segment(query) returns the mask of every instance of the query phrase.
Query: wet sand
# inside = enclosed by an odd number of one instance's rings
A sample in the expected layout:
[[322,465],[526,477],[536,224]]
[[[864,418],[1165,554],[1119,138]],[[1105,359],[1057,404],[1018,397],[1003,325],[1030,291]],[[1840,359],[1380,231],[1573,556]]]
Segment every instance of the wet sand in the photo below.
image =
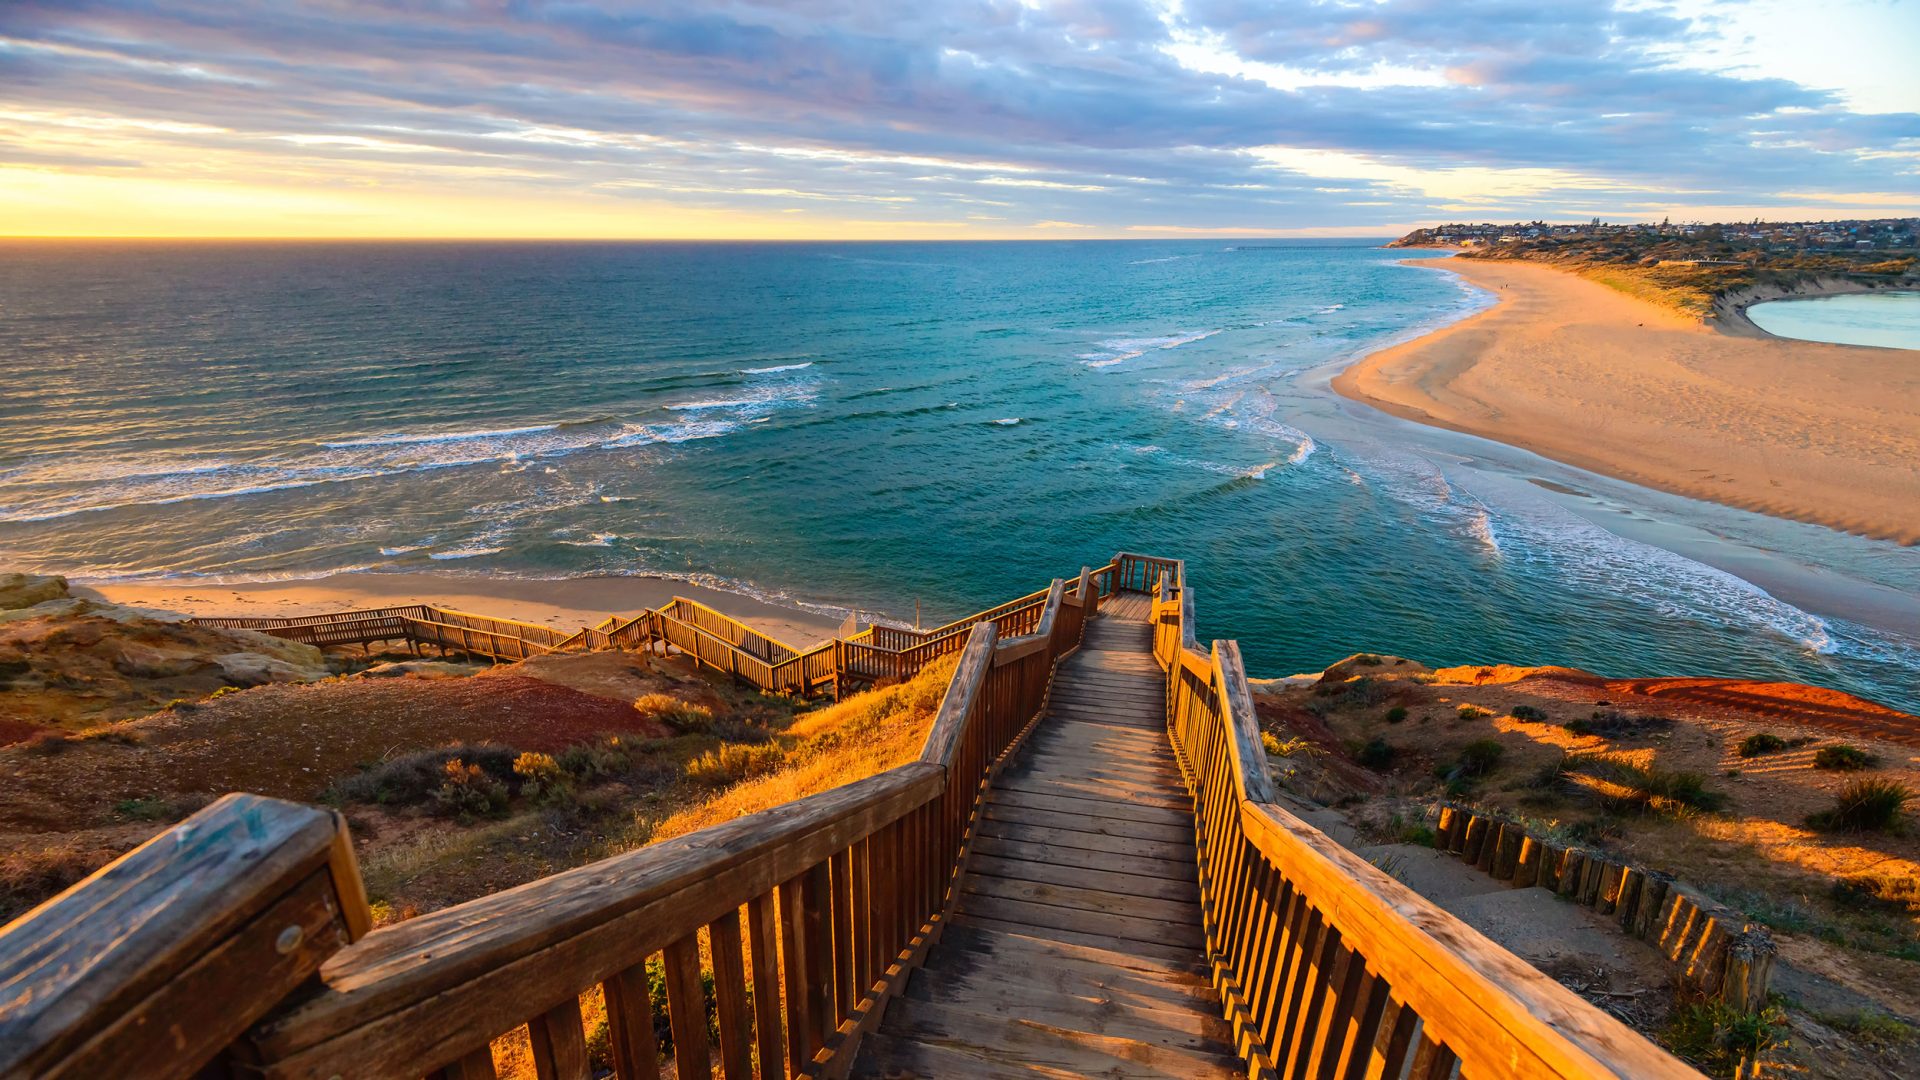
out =
[[1424,337],[1365,357],[1333,380],[1336,391],[1401,417],[1487,437],[1583,468],[1682,495],[1907,544],[1920,543],[1920,351],[1857,347],[1730,335],[1558,269],[1523,263],[1454,259],[1417,265],[1457,274],[1500,297],[1497,306]]
[[121,584],[73,588],[76,595],[98,596],[112,602],[212,617],[291,617],[377,607],[428,604],[573,630],[602,622],[609,614],[626,618],[645,608],[662,606],[676,595],[704,603],[801,650],[833,635],[839,623],[829,616],[775,605],[755,598],[671,579],[618,576],[580,578],[550,581],[446,576],[427,573],[381,574],[350,573],[317,579],[219,585]]

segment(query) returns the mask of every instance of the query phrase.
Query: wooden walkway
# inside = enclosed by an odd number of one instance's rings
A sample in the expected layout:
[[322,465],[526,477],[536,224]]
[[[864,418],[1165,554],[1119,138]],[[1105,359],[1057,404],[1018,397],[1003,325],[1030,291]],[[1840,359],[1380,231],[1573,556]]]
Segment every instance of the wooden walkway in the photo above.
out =
[[1165,731],[1165,677],[1152,657],[1145,596],[1120,593],[1087,625],[1084,643],[1056,672],[1047,715],[992,787],[955,918],[863,1047],[853,1075],[884,1077],[1172,1077],[1245,1076],[1247,1067],[1233,1052],[1219,1002],[1204,973],[1192,806],[1174,762]]

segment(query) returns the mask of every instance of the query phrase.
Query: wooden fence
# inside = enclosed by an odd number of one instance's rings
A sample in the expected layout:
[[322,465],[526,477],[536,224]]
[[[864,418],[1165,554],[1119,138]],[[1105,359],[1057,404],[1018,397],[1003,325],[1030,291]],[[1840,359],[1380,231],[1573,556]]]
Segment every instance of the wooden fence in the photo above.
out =
[[1290,1077],[1614,1077],[1625,1078],[1698,1077],[1695,1072],[1277,804],[1236,642],[1215,641],[1206,653],[1194,645],[1194,599],[1178,561],[1160,560],[1139,568],[1158,576],[1153,618],[1155,657],[1168,669],[1168,727],[1195,803],[1203,920],[1212,972],[1241,1053],[1254,1070]]
[[[66,1063],[136,1062],[139,1076],[185,1080],[218,1054],[231,1075],[278,1078],[429,1076],[445,1080],[495,1077],[490,1041],[524,1025],[540,1077],[590,1076],[580,998],[597,989],[606,1001],[612,1054],[622,1080],[660,1075],[648,961],[659,963],[678,1076],[708,1076],[715,1056],[727,1078],[845,1074],[859,1041],[944,929],[991,779],[1044,710],[1054,662],[1078,647],[1090,602],[1055,580],[1031,634],[1002,640],[989,622],[971,629],[918,761],[815,796],[364,934],[366,906],[337,815],[250,796],[230,796],[0,933],[0,1075],[91,1076]],[[128,980],[192,988],[163,998],[178,1014],[148,1009],[122,1022]],[[232,848],[232,799],[286,823]],[[277,907],[243,920],[294,879],[316,934],[306,934]],[[166,862],[166,855],[196,835],[217,861]],[[177,921],[150,918],[151,904],[205,924],[190,940],[176,941]],[[291,960],[268,973],[241,966],[284,945]],[[248,911],[225,911],[228,891],[250,897]],[[703,964],[712,970],[712,1012],[703,989]],[[223,959],[210,970],[197,952]]]
[[196,625],[253,630],[322,648],[354,644],[365,645],[395,641],[417,651],[422,645],[505,662],[557,651],[580,636],[537,624],[482,615],[429,605],[413,605],[298,617],[195,618]]

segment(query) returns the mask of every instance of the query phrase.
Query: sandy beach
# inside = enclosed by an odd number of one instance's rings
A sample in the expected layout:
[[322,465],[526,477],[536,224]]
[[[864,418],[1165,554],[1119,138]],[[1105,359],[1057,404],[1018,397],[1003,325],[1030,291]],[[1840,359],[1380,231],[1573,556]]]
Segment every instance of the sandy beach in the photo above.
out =
[[112,602],[212,617],[300,616],[374,607],[429,604],[572,630],[600,622],[610,615],[629,616],[644,608],[661,606],[677,595],[704,603],[802,650],[833,635],[839,623],[831,617],[771,604],[751,597],[666,578],[614,576],[551,580],[497,579],[445,576],[426,573],[374,574],[355,573],[308,580],[213,585],[135,584],[74,587],[74,595],[101,597]]
[[1577,466],[1674,493],[1907,544],[1920,543],[1920,353],[1735,335],[1711,328],[1575,275],[1533,264],[1456,259],[1420,265],[1458,274],[1499,296],[1497,306],[1425,337],[1366,357],[1334,378],[1336,391],[1402,417],[1495,439]]

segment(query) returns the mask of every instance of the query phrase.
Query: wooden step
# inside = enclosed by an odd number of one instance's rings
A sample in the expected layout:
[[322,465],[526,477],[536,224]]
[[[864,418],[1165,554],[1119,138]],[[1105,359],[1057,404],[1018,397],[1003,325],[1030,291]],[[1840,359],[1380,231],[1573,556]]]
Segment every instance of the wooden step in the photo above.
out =
[[922,970],[914,974],[905,990],[905,997],[998,1020],[1022,1020],[1059,1029],[1130,1039],[1178,1049],[1218,1052],[1231,1037],[1231,1030],[1222,1018],[1188,1007],[1170,1008],[1142,1003],[1121,991],[1097,983],[1063,986],[1050,986],[989,973],[955,977],[946,973]]
[[1222,1045],[1198,1050],[1181,1049],[1123,1036],[1091,1033],[1020,1019],[1003,1019],[908,997],[890,1003],[881,1028],[890,1036],[957,1051],[995,1066],[1061,1071],[1068,1075],[1123,1078],[1224,1077],[1245,1074],[1245,1066]]

